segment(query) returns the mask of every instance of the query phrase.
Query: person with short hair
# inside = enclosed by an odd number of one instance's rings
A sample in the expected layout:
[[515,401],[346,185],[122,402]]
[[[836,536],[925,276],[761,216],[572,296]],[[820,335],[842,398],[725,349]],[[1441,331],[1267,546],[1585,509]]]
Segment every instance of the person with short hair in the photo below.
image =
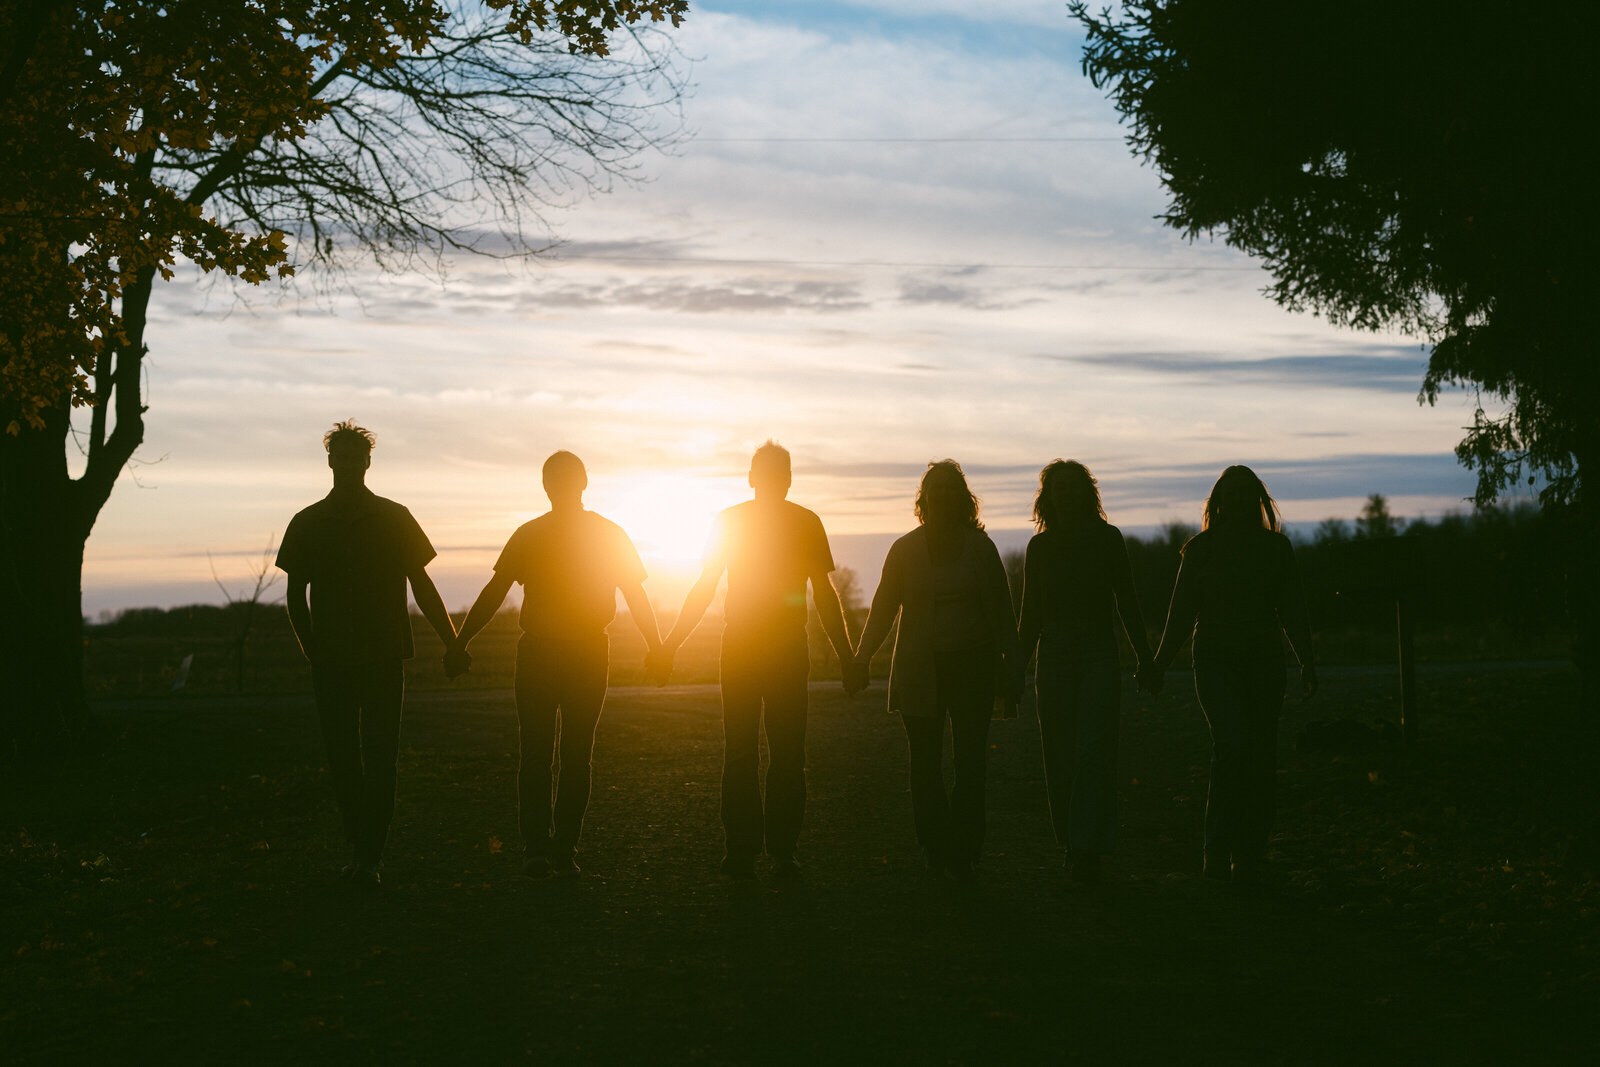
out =
[[[806,631],[808,582],[822,626],[844,670],[846,691],[854,690],[848,637],[840,602],[828,575],[836,568],[824,528],[816,514],[786,499],[793,479],[789,451],[770,439],[753,453],[748,478],[755,499],[723,510],[716,520],[699,575],[660,651],[647,661],[659,682],[670,674],[672,655],[704,617],[724,572],[728,575],[720,673],[725,739],[721,810],[727,844],[722,871],[734,879],[753,878],[755,859],[764,849],[772,858],[774,875],[787,880],[803,877],[796,853],[806,800],[805,743],[810,661]],[[760,734],[764,724],[770,754],[764,798],[759,774]]]
[[[920,481],[913,508],[919,526],[891,544],[854,660],[859,676],[866,676],[873,655],[898,621],[888,692],[888,710],[899,712],[907,735],[914,825],[927,867],[969,884],[975,879],[985,833],[988,736],[997,696],[1013,707],[1023,685],[1013,610],[1003,561],[979,519],[979,503],[958,463],[948,459],[931,463]],[[954,783],[947,796],[943,777],[943,740],[947,718],[952,736]]]
[[1285,635],[1300,665],[1301,699],[1310,699],[1318,687],[1309,622],[1292,544],[1281,531],[1277,506],[1261,479],[1248,466],[1233,465],[1223,471],[1205,502],[1202,531],[1185,544],[1163,634],[1155,656],[1150,688],[1159,690],[1162,672],[1192,635],[1195,691],[1211,730],[1213,749],[1206,813],[1203,873],[1206,878],[1248,886],[1259,883],[1265,874],[1264,858],[1275,807],[1277,726],[1285,689],[1283,642]]
[[445,672],[452,678],[470,666],[469,642],[493,618],[514,582],[524,586],[515,669],[515,697],[519,728],[518,812],[525,853],[523,872],[532,877],[580,874],[576,851],[592,786],[592,751],[607,688],[609,665],[608,627],[615,617],[619,588],[650,653],[660,646],[655,616],[642,584],[647,574],[632,542],[622,528],[582,505],[589,478],[581,460],[569,451],[556,451],[545,462],[541,477],[552,509],[517,528],[507,541],[490,578],[473,604],[445,658]]
[[354,858],[343,874],[362,886],[379,886],[383,851],[395,807],[396,765],[404,687],[402,661],[415,655],[406,591],[407,583],[424,617],[447,646],[456,637],[451,620],[425,568],[437,553],[407,508],[371,492],[364,483],[376,438],[351,419],[336,424],[323,438],[334,486],[325,498],[295,514],[285,531],[275,562],[288,576],[287,606],[293,632],[312,667],[315,696],[331,776]]
[[1113,625],[1118,617],[1137,661],[1136,677],[1146,680],[1152,656],[1122,533],[1107,521],[1096,479],[1083,463],[1057,459],[1042,469],[1033,514],[1038,531],[1027,545],[1018,637],[1026,657],[1037,649],[1036,694],[1048,801],[1056,843],[1066,849],[1071,878],[1083,885],[1100,881],[1102,858],[1113,851],[1117,834],[1117,757],[1121,683],[1119,656]]

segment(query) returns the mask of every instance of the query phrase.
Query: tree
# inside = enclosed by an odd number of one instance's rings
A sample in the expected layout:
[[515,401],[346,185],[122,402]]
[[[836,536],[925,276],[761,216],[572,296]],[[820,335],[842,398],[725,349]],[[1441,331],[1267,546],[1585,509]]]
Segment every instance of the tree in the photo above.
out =
[[1389,512],[1386,498],[1381,494],[1374,493],[1369,496],[1357,521],[1358,536],[1367,539],[1376,539],[1397,536],[1403,527],[1403,520],[1398,519]]
[[[1594,92],[1589,51],[1598,14],[1592,5],[1543,0],[1508,10],[1481,0],[1417,0],[1411,3],[1247,0],[1133,0],[1095,16],[1081,0],[1070,9],[1088,31],[1083,68],[1097,87],[1105,88],[1130,128],[1129,145],[1159,171],[1171,201],[1162,220],[1192,238],[1212,234],[1261,259],[1274,278],[1267,294],[1290,309],[1313,311],[1342,326],[1410,332],[1433,346],[1419,399],[1432,403],[1447,385],[1476,389],[1479,408],[1456,455],[1478,473],[1476,501],[1488,505],[1512,485],[1543,483],[1543,503],[1566,511],[1581,542],[1597,528],[1597,505],[1582,476],[1600,462],[1600,381],[1589,308],[1596,272],[1586,130]],[[1591,616],[1580,662],[1594,660],[1595,568],[1574,552],[1573,599]]]
[[[0,670],[0,745],[9,748],[59,739],[83,722],[81,584],[83,546],[119,474],[142,441],[145,315],[154,285],[185,263],[257,284],[307,266],[335,270],[366,259],[385,269],[438,266],[452,253],[527,256],[548,244],[540,213],[573,188],[598,187],[629,173],[640,150],[659,141],[658,106],[678,99],[682,85],[669,45],[649,23],[682,20],[687,0],[277,0],[269,5],[209,1],[0,0],[0,233]],[[81,474],[68,471],[74,406],[89,408]],[[608,44],[626,35],[627,46],[615,55]]]

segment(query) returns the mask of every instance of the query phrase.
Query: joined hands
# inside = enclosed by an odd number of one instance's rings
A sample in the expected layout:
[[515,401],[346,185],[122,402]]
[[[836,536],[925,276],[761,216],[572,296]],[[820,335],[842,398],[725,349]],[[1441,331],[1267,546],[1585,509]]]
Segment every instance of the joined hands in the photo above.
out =
[[454,679],[470,670],[472,658],[465,648],[453,646],[447,649],[443,657],[443,669],[447,679]]

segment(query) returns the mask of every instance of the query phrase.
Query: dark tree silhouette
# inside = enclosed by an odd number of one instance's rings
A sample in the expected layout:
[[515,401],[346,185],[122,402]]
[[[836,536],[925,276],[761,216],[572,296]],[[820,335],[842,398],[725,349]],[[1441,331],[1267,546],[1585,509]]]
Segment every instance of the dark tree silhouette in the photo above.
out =
[[[1071,10],[1088,31],[1083,70],[1112,97],[1130,128],[1129,145],[1159,171],[1171,199],[1163,221],[1192,238],[1209,234],[1262,259],[1274,280],[1267,293],[1288,308],[1313,311],[1342,326],[1405,331],[1433,345],[1420,397],[1431,403],[1447,385],[1473,388],[1481,403],[1456,455],[1478,472],[1477,502],[1487,505],[1512,485],[1542,482],[1545,505],[1567,505],[1579,542],[1597,527],[1594,495],[1581,474],[1600,461],[1600,363],[1595,358],[1590,306],[1596,271],[1585,130],[1594,94],[1590,45],[1598,15],[1594,6],[1544,0],[1517,7],[1514,20],[1484,0],[1309,2],[1287,5],[1260,0],[1134,0],[1096,16],[1080,1]],[[1584,661],[1593,661],[1595,568],[1574,553],[1573,600],[1587,616]]]
[[[457,251],[522,257],[550,242],[540,213],[574,193],[629,175],[641,151],[672,136],[671,109],[683,86],[669,39],[648,23],[681,20],[687,0],[285,0],[269,5],[220,5],[200,0],[118,5],[104,0],[0,0],[0,282],[0,590],[0,751],[54,744],[83,722],[81,576],[84,544],[121,471],[144,438],[145,319],[153,285],[183,262],[257,283],[309,266],[337,271],[363,261],[388,270],[437,267]],[[71,408],[89,406],[80,474],[68,469],[74,446]]]

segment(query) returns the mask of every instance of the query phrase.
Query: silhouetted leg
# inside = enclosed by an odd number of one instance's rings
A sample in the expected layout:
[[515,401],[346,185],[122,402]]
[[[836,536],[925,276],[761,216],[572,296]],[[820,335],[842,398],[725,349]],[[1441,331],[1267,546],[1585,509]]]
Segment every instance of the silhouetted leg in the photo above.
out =
[[1076,760],[1079,673],[1068,664],[1065,651],[1040,643],[1036,679],[1039,726],[1047,792],[1053,829],[1058,845],[1065,847],[1070,843],[1070,817]]
[[1111,852],[1115,846],[1117,823],[1117,748],[1119,700],[1120,696],[1118,666],[1114,661],[1085,663],[1076,672],[1076,762],[1073,779],[1068,845],[1072,850],[1103,854]]
[[917,839],[935,863],[942,864],[949,850],[948,807],[942,773],[942,744],[944,732],[944,716],[917,716],[901,714],[908,741],[909,767],[914,823]]
[[762,701],[757,681],[758,666],[747,659],[724,650],[720,670],[724,733],[724,763],[722,779],[721,814],[724,827],[727,855],[741,861],[751,860],[761,851],[763,840],[763,819],[759,775],[759,735]]
[[980,860],[985,833],[987,740],[993,701],[993,652],[985,650],[979,653],[947,656],[938,666],[939,685],[942,691],[940,702],[948,707],[952,726],[954,777],[950,803],[950,832],[953,857],[960,863],[975,864]]
[[359,852],[362,844],[362,820],[361,816],[362,778],[360,714],[360,689],[353,667],[345,664],[315,663],[313,667],[313,685],[329,771],[347,839],[353,850]]
[[544,856],[548,854],[551,832],[552,768],[558,696],[551,664],[541,662],[543,650],[535,650],[530,639],[524,637],[518,644],[515,672],[515,692],[519,729],[518,807],[519,826],[527,856]]
[[1261,663],[1251,665],[1246,721],[1242,723],[1244,763],[1238,837],[1234,845],[1235,860],[1258,861],[1265,852],[1275,811],[1277,729],[1285,685],[1285,671],[1274,649],[1274,655],[1264,657]]
[[553,853],[558,856],[575,852],[591,791],[592,777],[592,754],[597,723],[601,713],[606,692],[608,668],[608,647],[603,638],[599,648],[575,652],[571,661],[566,665],[560,713],[559,749],[559,771],[554,814]]
[[794,856],[803,820],[806,797],[805,757],[808,694],[809,652],[803,643],[773,656],[766,694],[764,719],[769,751],[769,764],[766,782],[764,819],[766,848],[770,855],[780,858]]
[[402,716],[404,677],[401,661],[391,660],[364,666],[362,672],[361,740],[363,764],[362,785],[362,843],[358,847],[359,858],[374,866],[380,862],[395,807],[396,763]]
[[1241,705],[1245,695],[1240,688],[1238,664],[1226,659],[1216,663],[1199,662],[1195,667],[1196,692],[1210,727],[1213,744],[1213,755],[1205,821],[1205,868],[1208,875],[1226,877],[1237,838],[1239,813],[1243,790],[1244,740]]

